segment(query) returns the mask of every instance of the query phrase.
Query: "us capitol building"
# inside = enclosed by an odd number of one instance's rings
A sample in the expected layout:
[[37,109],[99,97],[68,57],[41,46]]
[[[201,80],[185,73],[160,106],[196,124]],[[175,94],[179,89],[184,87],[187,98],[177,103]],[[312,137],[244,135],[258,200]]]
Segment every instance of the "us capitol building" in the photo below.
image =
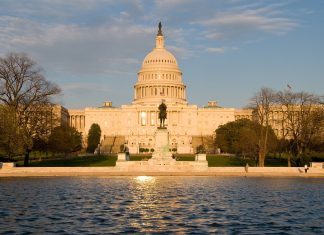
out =
[[132,102],[118,107],[113,107],[112,102],[108,101],[104,103],[102,107],[92,108],[88,107],[81,110],[68,110],[70,118],[70,125],[74,127],[83,134],[84,140],[87,138],[88,131],[93,123],[99,124],[101,131],[101,151],[109,153],[114,152],[118,152],[120,145],[126,143],[131,153],[137,153],[144,150],[153,151],[155,138],[154,137],[156,129],[159,125],[158,112],[158,107],[162,101],[167,105],[167,118],[165,124],[169,132],[169,141],[171,150],[179,153],[194,153],[198,145],[203,145],[208,149],[212,142],[215,134],[215,130],[221,125],[240,118],[247,118],[251,119],[252,115],[251,110],[240,110],[232,108],[223,108],[218,106],[216,101],[209,101],[206,107],[199,107],[187,102],[186,86],[183,80],[181,71],[174,55],[165,48],[165,40],[159,23],[159,29],[155,39],[156,43],[155,47],[151,52],[147,54],[138,73],[137,81],[134,86],[134,97]]

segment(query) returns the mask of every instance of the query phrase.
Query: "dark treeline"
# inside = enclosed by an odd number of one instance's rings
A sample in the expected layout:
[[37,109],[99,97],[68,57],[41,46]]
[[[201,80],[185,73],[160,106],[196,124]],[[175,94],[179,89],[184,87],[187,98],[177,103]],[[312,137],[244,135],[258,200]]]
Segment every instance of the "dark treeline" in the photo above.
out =
[[319,155],[324,153],[324,107],[322,97],[305,92],[294,92],[290,89],[281,91],[277,91],[267,88],[263,88],[252,97],[250,106],[253,110],[253,120],[239,120],[220,126],[216,131],[216,145],[225,152],[232,153],[253,158],[257,160],[259,166],[264,166],[265,159],[268,153],[277,154],[284,154],[287,158],[287,162],[288,166],[299,166],[309,161],[309,155]]

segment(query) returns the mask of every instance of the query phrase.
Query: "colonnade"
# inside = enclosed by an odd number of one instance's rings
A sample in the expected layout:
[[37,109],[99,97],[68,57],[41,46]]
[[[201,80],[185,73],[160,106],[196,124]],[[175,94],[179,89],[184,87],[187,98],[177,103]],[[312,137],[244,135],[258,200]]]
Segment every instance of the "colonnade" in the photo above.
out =
[[185,87],[177,86],[157,86],[151,85],[153,86],[140,86],[136,87],[135,92],[135,99],[145,98],[150,97],[159,97],[163,96],[168,97],[182,99],[186,99],[186,92]]
[[85,127],[85,116],[83,115],[70,115],[70,126],[75,128],[79,131],[83,131]]
[[243,119],[247,119],[252,120],[252,115],[235,115],[235,120]]
[[[159,125],[160,121],[158,117],[158,111],[151,111],[147,110],[145,111],[139,111],[138,114],[138,124],[142,126],[154,126]],[[180,111],[167,111],[167,119],[165,120],[165,124],[176,124],[180,123]]]
[[179,75],[176,73],[161,73],[163,74],[157,73],[144,73],[138,76],[140,82],[141,81],[151,81],[156,79],[179,81],[181,81],[181,75]]

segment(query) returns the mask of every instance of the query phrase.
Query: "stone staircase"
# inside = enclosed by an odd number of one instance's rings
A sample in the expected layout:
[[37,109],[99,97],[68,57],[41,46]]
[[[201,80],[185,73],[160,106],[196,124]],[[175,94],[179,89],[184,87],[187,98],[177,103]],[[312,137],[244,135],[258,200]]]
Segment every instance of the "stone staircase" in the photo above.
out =
[[101,143],[101,152],[107,154],[112,153],[116,153],[120,152],[120,146],[125,143],[125,136],[105,136]]

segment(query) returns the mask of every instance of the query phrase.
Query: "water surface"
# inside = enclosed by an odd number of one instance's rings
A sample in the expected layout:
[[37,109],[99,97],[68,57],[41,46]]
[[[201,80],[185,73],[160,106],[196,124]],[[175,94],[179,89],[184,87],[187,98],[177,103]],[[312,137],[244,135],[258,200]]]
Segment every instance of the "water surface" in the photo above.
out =
[[134,233],[138,234],[159,233],[202,234],[208,233],[239,234],[324,234],[324,179],[294,178],[253,178],[219,177],[64,177],[52,178],[0,178],[0,234],[91,234]]

